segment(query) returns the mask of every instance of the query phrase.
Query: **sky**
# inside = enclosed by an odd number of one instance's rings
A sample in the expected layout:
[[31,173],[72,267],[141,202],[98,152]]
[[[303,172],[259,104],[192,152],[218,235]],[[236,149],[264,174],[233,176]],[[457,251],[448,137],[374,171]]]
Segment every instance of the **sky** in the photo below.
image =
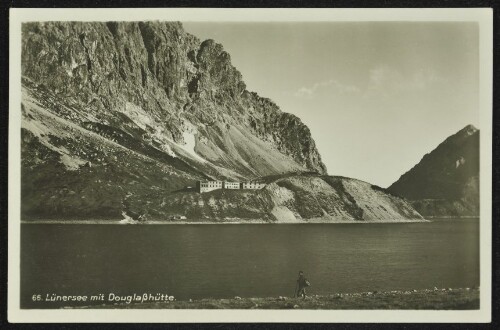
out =
[[210,38],[221,44],[231,57],[232,64],[241,72],[248,89],[272,100],[284,111],[297,115],[308,127],[330,175],[339,175],[356,178],[384,187],[388,187],[446,138],[469,124],[479,127],[479,58],[478,50],[479,31],[476,23],[454,22],[319,22],[241,23],[183,22],[185,30],[203,40]]

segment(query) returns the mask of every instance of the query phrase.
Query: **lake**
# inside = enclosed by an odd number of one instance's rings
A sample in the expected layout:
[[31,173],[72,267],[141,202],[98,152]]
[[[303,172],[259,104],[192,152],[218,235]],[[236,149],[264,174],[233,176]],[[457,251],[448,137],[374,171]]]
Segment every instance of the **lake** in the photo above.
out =
[[425,223],[336,224],[166,225],[33,224],[21,224],[21,308],[55,308],[65,305],[88,305],[92,303],[32,302],[34,294],[81,295],[114,294],[121,295],[152,293],[165,293],[179,300],[206,298],[289,296],[293,294],[298,271],[302,269],[312,285],[308,290],[312,294],[321,294],[408,289],[475,287],[479,286],[479,219],[443,219]]

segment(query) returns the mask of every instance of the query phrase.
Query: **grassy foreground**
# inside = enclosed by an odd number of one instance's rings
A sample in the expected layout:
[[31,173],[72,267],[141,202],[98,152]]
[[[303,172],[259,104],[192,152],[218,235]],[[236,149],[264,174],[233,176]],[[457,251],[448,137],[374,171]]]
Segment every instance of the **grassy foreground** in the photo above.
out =
[[305,299],[284,297],[270,298],[244,298],[236,297],[229,299],[208,299],[154,303],[105,305],[88,307],[86,308],[106,308],[145,309],[407,309],[460,310],[479,309],[479,289],[460,288],[456,289],[436,289],[430,290],[372,292],[323,295],[313,295]]

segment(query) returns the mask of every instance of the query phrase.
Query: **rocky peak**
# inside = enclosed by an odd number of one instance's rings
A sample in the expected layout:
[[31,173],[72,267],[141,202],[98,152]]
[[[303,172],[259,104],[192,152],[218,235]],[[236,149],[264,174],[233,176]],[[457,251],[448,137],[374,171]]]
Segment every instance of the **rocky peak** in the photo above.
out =
[[327,173],[308,128],[296,116],[283,112],[273,102],[247,90],[241,74],[231,63],[231,58],[221,45],[212,40],[203,41],[185,32],[179,22],[42,22],[22,24],[22,74],[25,88],[35,97],[45,97],[60,105],[49,109],[62,118],[82,127],[100,127],[99,132],[107,131],[129,136],[128,140],[139,150],[158,149],[171,157],[183,159],[203,173],[216,177],[252,177],[301,170]]
[[202,42],[196,56],[196,63],[201,75],[207,83],[204,87],[216,90],[219,95],[232,98],[239,97],[246,88],[246,86],[242,79],[242,75],[231,63],[231,56],[224,50],[222,45],[217,43],[213,39],[209,39]]
[[[479,130],[471,125],[469,125],[449,137],[431,152],[423,157],[421,161],[410,170],[404,174],[394,183],[387,190],[406,198],[413,200],[423,200],[423,199],[452,201],[464,198],[465,194],[471,194],[470,190],[471,182],[475,182],[479,175]],[[477,190],[474,194],[479,194]]]
[[479,131],[477,128],[472,125],[468,125],[465,127],[456,134],[458,135],[462,135],[469,136]]

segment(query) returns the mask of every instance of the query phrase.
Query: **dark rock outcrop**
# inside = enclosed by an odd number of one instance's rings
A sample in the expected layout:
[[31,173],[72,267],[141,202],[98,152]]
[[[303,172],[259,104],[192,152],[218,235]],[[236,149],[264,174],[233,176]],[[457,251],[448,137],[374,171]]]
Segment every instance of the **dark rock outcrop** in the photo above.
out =
[[430,153],[425,155],[417,165],[400,177],[401,178],[387,189],[392,193],[409,199],[417,210],[424,216],[479,216],[479,130],[469,124],[457,133],[449,137]]

